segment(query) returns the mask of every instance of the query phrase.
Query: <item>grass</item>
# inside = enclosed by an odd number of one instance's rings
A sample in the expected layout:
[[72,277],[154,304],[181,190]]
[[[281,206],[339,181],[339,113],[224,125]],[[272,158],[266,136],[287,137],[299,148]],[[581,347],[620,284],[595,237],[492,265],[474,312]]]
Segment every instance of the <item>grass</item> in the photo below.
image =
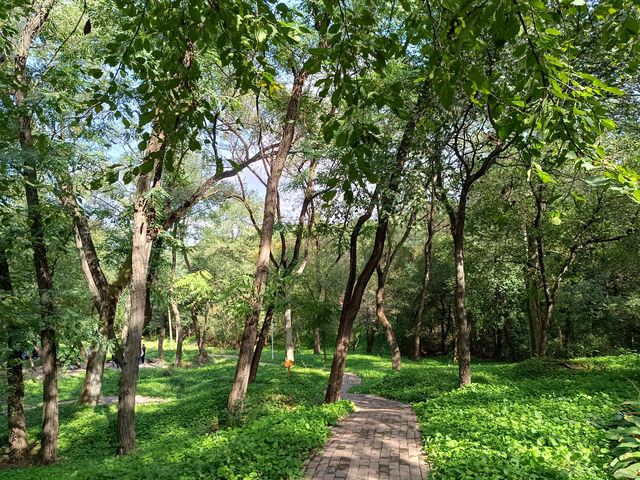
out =
[[569,479],[590,480],[611,478],[608,465],[612,458],[611,446],[605,435],[619,405],[624,400],[637,399],[639,394],[633,383],[640,378],[640,355],[578,359],[571,362],[572,370],[559,362],[531,360],[514,364],[476,363],[473,367],[473,385],[463,390],[457,389],[457,366],[451,364],[449,359],[427,359],[420,362],[405,362],[400,372],[389,371],[387,359],[354,355],[349,362],[350,368],[361,375],[363,382],[357,390],[411,403],[416,412],[422,433],[424,448],[433,469],[432,479],[476,479]]
[[[301,476],[303,462],[313,449],[322,446],[330,431],[328,427],[353,409],[348,401],[333,405],[321,405],[328,373],[319,368],[296,368],[289,379],[280,363],[262,365],[257,382],[250,390],[245,410],[241,418],[226,418],[226,401],[235,369],[235,360],[220,358],[202,367],[156,369],[152,368],[141,369],[137,394],[164,399],[165,403],[137,406],[136,422],[138,445],[136,452],[123,458],[114,457],[117,442],[115,429],[117,406],[97,407],[84,407],[76,403],[60,405],[59,463],[55,466],[0,470],[0,478],[9,480],[80,479],[158,479],[164,478],[197,479],[203,478],[236,479],[261,478],[266,479],[293,478]],[[83,378],[65,376],[60,379],[60,401],[74,400],[79,396]],[[117,395],[118,372],[109,368],[105,373],[103,395]],[[27,420],[30,439],[37,439],[39,434],[40,409],[27,410]],[[28,406],[40,403],[41,383],[29,381],[27,385],[26,402]],[[186,346],[186,363],[192,362],[197,355],[197,349]],[[0,424],[0,438],[6,438],[6,423]],[[148,345],[148,357],[153,358],[156,352]]]
[[[401,371],[391,371],[389,357],[350,353],[347,368],[361,376],[364,382],[355,389],[412,404],[417,414],[433,480],[498,479],[567,479],[586,480],[611,478],[606,465],[612,460],[611,447],[604,433],[621,401],[638,399],[638,392],[631,381],[640,378],[640,354],[573,360],[571,370],[558,362],[534,360],[512,364],[480,362],[473,363],[473,385],[463,390],[457,389],[457,367],[448,359],[428,359],[418,362],[404,361]],[[243,418],[226,418],[225,405],[235,367],[234,359],[219,358],[206,366],[175,369],[141,369],[138,394],[166,399],[166,403],[139,406],[137,418],[138,448],[135,454],[116,459],[115,406],[92,408],[71,404],[61,404],[60,463],[54,467],[0,470],[0,479],[153,479],[168,478],[271,479],[300,477],[303,460],[326,440],[329,426],[352,409],[346,401],[334,406],[321,406],[329,372],[323,368],[321,356],[299,351],[290,379],[281,365],[284,352],[278,351],[272,364],[270,351],[265,352],[257,383],[251,388]],[[83,378],[66,376],[60,382],[61,400],[77,399]],[[117,393],[117,371],[106,371],[104,395]],[[37,439],[40,410],[28,411],[29,434]],[[28,405],[40,402],[40,383],[27,383]],[[198,352],[189,346],[185,361],[192,362]],[[148,356],[155,356],[152,345],[148,345]]]

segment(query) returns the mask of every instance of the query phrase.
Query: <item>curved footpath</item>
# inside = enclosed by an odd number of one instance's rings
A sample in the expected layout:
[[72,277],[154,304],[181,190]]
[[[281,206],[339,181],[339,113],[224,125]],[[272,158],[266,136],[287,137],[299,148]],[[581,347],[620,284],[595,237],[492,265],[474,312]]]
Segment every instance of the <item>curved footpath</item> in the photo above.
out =
[[344,378],[341,395],[343,399],[351,400],[356,406],[356,412],[332,428],[333,433],[323,450],[317,452],[305,464],[305,480],[422,480],[427,478],[428,468],[422,452],[420,437],[414,412],[407,404],[370,395],[348,393],[351,386],[359,384],[361,380],[357,375],[347,373]]

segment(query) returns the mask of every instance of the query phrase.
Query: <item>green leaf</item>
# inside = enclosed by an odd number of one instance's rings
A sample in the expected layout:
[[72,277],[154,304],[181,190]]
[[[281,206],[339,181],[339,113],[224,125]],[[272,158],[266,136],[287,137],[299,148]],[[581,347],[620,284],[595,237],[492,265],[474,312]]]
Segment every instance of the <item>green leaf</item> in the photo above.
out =
[[599,177],[593,176],[586,179],[585,182],[591,186],[597,187],[609,185],[610,181],[608,178],[600,176]]
[[256,40],[260,43],[264,42],[266,39],[268,35],[267,31],[261,28],[258,28],[255,33]]
[[328,202],[334,199],[337,193],[336,190],[330,190],[328,191],[323,193],[322,196],[323,200],[327,202]]

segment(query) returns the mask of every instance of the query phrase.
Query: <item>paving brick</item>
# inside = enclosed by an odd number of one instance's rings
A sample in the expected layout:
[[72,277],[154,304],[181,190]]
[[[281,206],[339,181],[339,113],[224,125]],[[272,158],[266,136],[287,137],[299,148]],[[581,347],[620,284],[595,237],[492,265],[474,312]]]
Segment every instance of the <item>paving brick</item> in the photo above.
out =
[[316,452],[314,456],[305,463],[305,480],[358,480],[376,479],[423,480],[427,478],[428,469],[422,451],[421,440],[414,412],[409,406],[399,402],[370,395],[354,394],[348,393],[350,387],[361,382],[356,375],[346,373],[343,382],[342,397],[356,403],[356,412],[332,428],[332,435],[323,450]]

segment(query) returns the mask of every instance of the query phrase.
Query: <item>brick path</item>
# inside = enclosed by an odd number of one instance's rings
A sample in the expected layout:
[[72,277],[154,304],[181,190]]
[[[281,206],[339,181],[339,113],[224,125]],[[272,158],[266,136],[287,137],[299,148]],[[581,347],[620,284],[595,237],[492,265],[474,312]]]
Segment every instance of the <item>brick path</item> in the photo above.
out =
[[353,401],[356,405],[356,412],[345,419],[332,429],[333,433],[325,447],[305,463],[305,480],[422,480],[427,478],[428,468],[422,454],[421,443],[414,412],[409,406],[395,401],[369,395],[347,393],[350,387],[361,382],[358,376],[346,373],[342,389],[342,398]]

